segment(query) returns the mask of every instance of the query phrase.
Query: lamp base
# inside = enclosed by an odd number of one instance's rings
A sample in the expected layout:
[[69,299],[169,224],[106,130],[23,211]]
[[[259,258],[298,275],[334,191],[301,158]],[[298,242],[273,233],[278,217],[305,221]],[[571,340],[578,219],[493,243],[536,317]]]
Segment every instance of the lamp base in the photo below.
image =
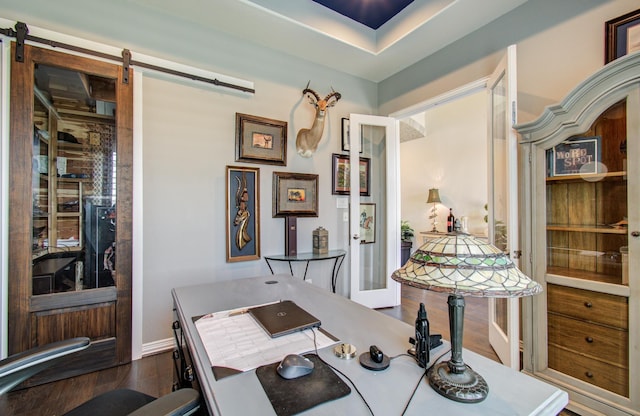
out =
[[455,373],[451,371],[447,362],[441,362],[433,366],[427,373],[427,377],[432,388],[445,397],[458,402],[469,403],[475,403],[483,401],[487,396],[489,391],[488,386],[484,378],[469,367],[465,365],[465,370],[461,373]]

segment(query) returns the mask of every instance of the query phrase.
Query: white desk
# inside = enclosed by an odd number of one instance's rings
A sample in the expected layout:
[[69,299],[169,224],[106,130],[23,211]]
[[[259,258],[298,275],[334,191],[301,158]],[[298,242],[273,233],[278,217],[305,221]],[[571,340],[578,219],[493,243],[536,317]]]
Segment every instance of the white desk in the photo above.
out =
[[[202,343],[192,320],[193,316],[285,299],[290,299],[320,319],[324,328],[342,341],[356,345],[359,354],[368,350],[370,345],[375,344],[387,355],[392,357],[404,353],[409,347],[408,338],[415,334],[412,326],[320,288],[285,275],[247,278],[196,286],[177,288],[172,291],[175,307],[195,369],[199,385],[210,413],[214,415],[271,415],[275,413],[254,371],[247,372],[216,380]],[[568,394],[557,388],[469,351],[465,350],[463,354],[465,362],[481,374],[488,383],[490,391],[487,400],[477,404],[466,404],[454,402],[439,395],[423,379],[409,407],[406,415],[506,415],[556,415],[568,403]],[[389,369],[379,372],[372,372],[361,367],[357,358],[346,360],[338,359],[329,347],[318,352],[322,358],[349,376],[364,396],[376,416],[400,415],[423,371],[411,357],[401,357],[392,361]],[[307,411],[303,415],[366,415],[370,414],[351,384],[347,381],[352,390],[351,394],[341,399],[325,403]],[[448,342],[431,352],[432,360],[448,350]]]

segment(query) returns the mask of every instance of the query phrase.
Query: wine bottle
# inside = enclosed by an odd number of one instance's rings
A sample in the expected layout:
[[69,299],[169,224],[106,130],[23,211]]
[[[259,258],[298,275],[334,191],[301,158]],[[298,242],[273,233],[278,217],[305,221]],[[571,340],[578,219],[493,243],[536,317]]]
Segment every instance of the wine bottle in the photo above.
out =
[[450,212],[447,218],[447,232],[453,232],[454,230],[455,218],[452,212],[452,208],[450,208]]

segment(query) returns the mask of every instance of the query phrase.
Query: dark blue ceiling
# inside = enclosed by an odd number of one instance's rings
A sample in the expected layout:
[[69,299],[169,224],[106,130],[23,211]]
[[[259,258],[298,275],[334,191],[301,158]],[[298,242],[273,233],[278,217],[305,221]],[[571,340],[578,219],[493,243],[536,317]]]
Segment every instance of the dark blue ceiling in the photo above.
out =
[[408,5],[414,0],[313,0],[313,1],[331,9],[351,19],[361,23],[375,30],[392,18]]

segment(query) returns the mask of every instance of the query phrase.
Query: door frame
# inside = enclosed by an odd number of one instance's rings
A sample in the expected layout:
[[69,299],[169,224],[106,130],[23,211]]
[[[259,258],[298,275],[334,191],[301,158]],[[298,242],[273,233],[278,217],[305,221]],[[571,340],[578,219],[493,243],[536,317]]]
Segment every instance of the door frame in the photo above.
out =
[[[402,110],[389,114],[389,116],[398,120],[410,117],[423,112],[427,111],[432,108],[467,96],[476,93],[483,91],[487,91],[490,79],[490,75],[454,89],[432,98],[416,104]],[[519,324],[518,316],[511,321]],[[516,354],[520,344],[516,343]],[[489,317],[492,311],[488,309]],[[515,303],[519,304],[516,298]]]
[[[391,274],[400,267],[400,207],[399,188],[400,180],[399,175],[386,175],[387,181],[384,201],[386,214],[385,223],[386,240],[384,238],[386,258],[386,268],[383,272],[386,277],[385,287],[380,289],[366,290],[360,290],[360,244],[359,240],[360,194],[359,157],[361,138],[361,130],[360,126],[365,125],[384,127],[386,131],[385,144],[386,164],[383,168],[388,172],[399,172],[399,143],[398,134],[399,124],[398,120],[388,117],[357,114],[350,114],[350,228],[349,232],[350,248],[350,298],[355,301],[371,308],[391,307],[399,305],[401,300],[400,284],[391,279]],[[377,244],[383,244],[382,238]]]
[[[488,198],[489,202],[488,207],[489,241],[493,244],[495,240],[495,193],[494,189],[495,177],[493,170],[494,166],[493,116],[492,89],[500,79],[504,79],[506,88],[505,97],[506,102],[504,131],[505,139],[506,178],[507,206],[507,254],[518,267],[519,259],[516,253],[520,246],[518,223],[518,166],[517,153],[518,139],[517,134],[513,127],[517,120],[516,46],[511,44],[507,49],[487,83],[487,98],[488,130],[487,134],[488,150]],[[508,298],[500,300],[495,298],[488,298],[488,309],[489,342],[503,364],[515,369],[519,369],[520,362],[519,357],[519,298]],[[503,331],[499,324],[494,318],[500,313],[497,302],[504,302],[505,321],[507,333]]]
[[[122,65],[25,44],[25,65],[33,65],[32,61],[110,77],[116,79],[116,100],[120,105],[116,105],[116,132],[118,139],[117,180],[118,192],[116,209],[118,213],[117,232],[117,257],[116,288],[92,289],[88,296],[73,294],[77,297],[90,297],[92,302],[100,302],[110,298],[113,291],[118,303],[115,311],[116,327],[115,351],[112,359],[101,363],[110,366],[129,362],[131,357],[132,321],[131,317],[132,257],[132,210],[133,192],[132,181],[133,159],[133,77],[129,74],[129,84],[124,84]],[[13,155],[16,151],[24,160],[31,155],[32,115],[33,104],[28,103],[33,93],[26,94],[28,98],[20,99],[21,89],[33,87],[33,69],[28,67],[26,71],[11,70],[11,130],[9,138]],[[7,285],[8,292],[7,311],[10,324],[7,333],[8,354],[12,354],[35,346],[31,337],[21,336],[21,332],[31,333],[31,323],[28,317],[29,305],[32,301],[28,284],[19,286],[11,279]],[[9,210],[8,275],[17,276],[25,281],[30,279],[31,271],[30,226],[31,218],[21,219],[19,213]],[[7,176],[7,181],[11,180],[11,187],[7,201],[18,201],[31,193],[31,167],[25,181]],[[12,158],[9,173],[27,169]],[[15,114],[17,108],[25,110],[22,116]]]

